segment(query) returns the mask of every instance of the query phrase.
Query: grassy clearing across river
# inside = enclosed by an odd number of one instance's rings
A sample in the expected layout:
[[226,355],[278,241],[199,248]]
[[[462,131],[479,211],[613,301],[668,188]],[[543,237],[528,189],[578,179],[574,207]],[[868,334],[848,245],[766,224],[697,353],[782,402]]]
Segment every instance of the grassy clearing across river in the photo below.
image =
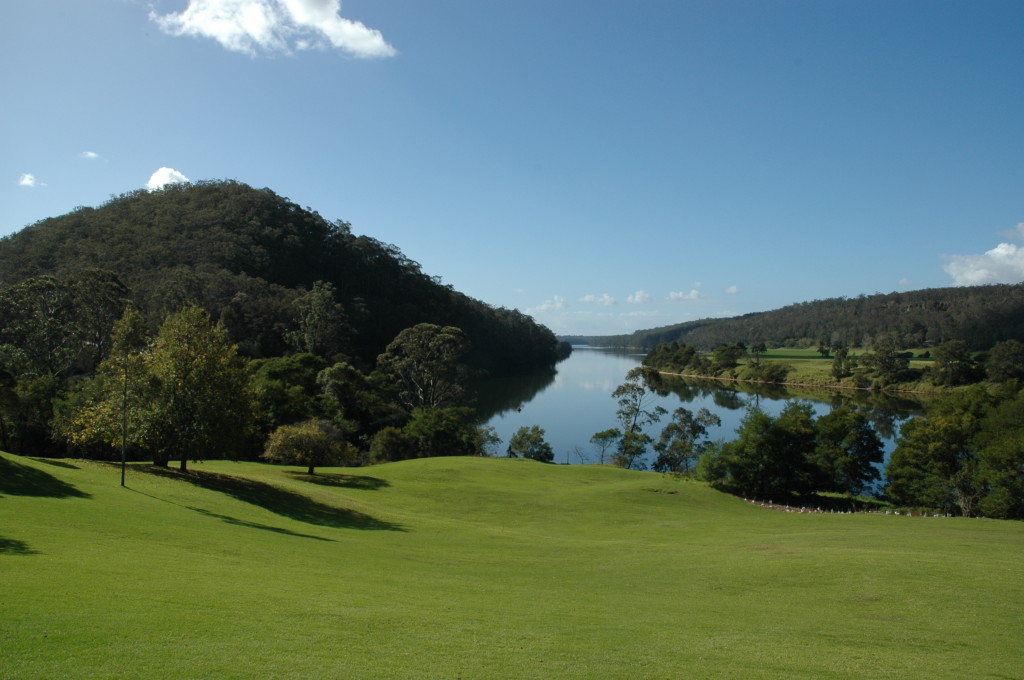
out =
[[116,466],[75,460],[46,461],[1,454],[0,464],[0,678],[640,678],[915,678],[1014,677],[1020,670],[1019,640],[1024,632],[1024,524],[989,520],[769,512],[695,482],[602,466],[555,466],[522,460],[470,458],[419,459],[360,469],[328,468],[310,478],[299,468],[216,461],[199,464],[186,476],[132,465],[127,488],[119,488]]
[[[774,348],[766,351],[759,359],[763,362],[784,364],[791,369],[787,375],[785,384],[789,385],[838,389],[866,389],[859,385],[852,376],[838,380],[832,374],[834,356],[824,357],[814,348]],[[938,387],[927,381],[894,384],[885,388],[894,391],[903,391],[933,393],[937,394],[949,392],[949,388]],[[909,369],[918,370],[931,366],[933,362],[930,358],[924,359],[919,357],[927,350],[921,348],[907,351],[913,355],[909,362]],[[859,359],[870,352],[856,348],[850,351],[850,358]],[[752,360],[749,356],[740,361],[740,367],[750,364]]]

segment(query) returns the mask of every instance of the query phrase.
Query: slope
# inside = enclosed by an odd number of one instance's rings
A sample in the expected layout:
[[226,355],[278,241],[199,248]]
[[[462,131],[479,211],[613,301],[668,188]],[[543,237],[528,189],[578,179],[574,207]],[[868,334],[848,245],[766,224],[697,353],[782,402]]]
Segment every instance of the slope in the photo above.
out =
[[[287,333],[297,326],[295,300],[319,280],[332,284],[354,333],[345,352],[370,364],[399,331],[422,322],[458,326],[471,338],[475,351],[468,361],[492,372],[516,371],[552,365],[561,355],[554,334],[519,311],[493,307],[458,292],[426,273],[395,246],[352,232],[349,223],[327,220],[308,208],[303,208],[267,189],[256,189],[237,182],[223,181],[169,186],[159,191],[136,191],[118,197],[97,208],[81,208],[69,214],[41,221],[0,240],[0,289],[44,274],[66,279],[94,269],[114,272],[129,289],[131,299],[154,323],[186,302],[197,301],[225,325],[244,353],[254,356],[279,356],[288,349]],[[5,313],[0,307],[0,328]]]
[[721,319],[703,319],[616,336],[574,338],[595,345],[624,346],[652,349],[660,343],[680,342],[707,351],[717,346],[742,342],[749,346],[761,342],[774,346],[789,346],[802,343],[840,344],[849,347],[869,346],[876,335],[893,336],[903,348],[939,344],[951,340],[964,340],[972,350],[986,350],[996,343],[1008,339],[1024,340],[1024,284],[930,289],[801,302],[774,310]]
[[126,489],[117,487],[117,467],[84,461],[44,461],[4,455],[0,459],[0,677],[453,678],[807,677],[1008,677],[1017,671],[1016,641],[1024,630],[1021,554],[1024,526],[1008,522],[853,515],[791,515],[767,512],[697,484],[605,467],[553,466],[519,460],[464,458],[416,460],[364,469],[330,469],[312,479],[299,469],[220,461],[202,465],[188,477],[132,467]]

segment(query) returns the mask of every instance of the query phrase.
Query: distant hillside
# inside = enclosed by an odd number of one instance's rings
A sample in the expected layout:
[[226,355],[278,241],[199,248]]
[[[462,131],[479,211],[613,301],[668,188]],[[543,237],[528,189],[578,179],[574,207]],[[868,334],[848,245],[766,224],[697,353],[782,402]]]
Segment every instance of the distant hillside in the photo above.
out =
[[97,208],[80,208],[67,215],[46,219],[0,240],[0,289],[42,274],[68,278],[90,269],[112,271],[127,288],[129,297],[153,323],[188,301],[198,301],[227,326],[235,342],[250,356],[276,356],[287,351],[286,333],[296,325],[297,312],[293,302],[317,281],[333,283],[353,331],[349,352],[364,363],[371,362],[400,330],[422,322],[461,327],[473,342],[472,364],[498,373],[554,364],[561,350],[552,332],[516,310],[496,308],[458,292],[426,273],[395,246],[352,233],[348,223],[327,220],[265,189],[255,189],[240,183],[228,181],[169,186],[161,191],[135,191],[116,198]]
[[794,304],[776,310],[723,319],[704,319],[616,336],[575,336],[562,339],[571,342],[650,349],[661,343],[679,342],[704,350],[726,344],[763,342],[771,346],[815,344],[821,341],[852,346],[870,345],[873,338],[879,334],[892,335],[902,347],[934,345],[951,340],[963,340],[974,350],[984,350],[1005,339],[1024,340],[1024,284],[931,289],[848,298],[834,298]]

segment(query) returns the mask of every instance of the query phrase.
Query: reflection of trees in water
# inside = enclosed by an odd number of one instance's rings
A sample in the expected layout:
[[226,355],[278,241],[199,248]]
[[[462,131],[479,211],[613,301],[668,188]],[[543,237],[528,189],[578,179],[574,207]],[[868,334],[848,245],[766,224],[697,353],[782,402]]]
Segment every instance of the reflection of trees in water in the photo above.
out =
[[756,406],[761,398],[776,400],[784,400],[791,397],[784,386],[772,384],[757,384],[701,379],[673,377],[662,377],[656,390],[661,397],[674,394],[684,402],[689,403],[699,399],[705,400],[709,399],[717,406],[731,410],[740,410],[752,405]]
[[558,371],[553,367],[521,375],[492,378],[470,384],[468,389],[475,397],[474,405],[480,422],[486,422],[496,415],[511,411],[529,402],[541,391],[553,383]]
[[734,382],[663,376],[655,388],[660,396],[674,394],[681,400],[688,403],[700,399],[710,399],[717,406],[731,410],[740,410],[752,406],[759,406],[761,399],[784,401],[798,399],[828,405],[828,411],[843,406],[864,411],[880,436],[887,439],[895,438],[902,423],[910,417],[925,414],[926,402],[915,395],[901,393],[897,394],[863,390],[839,390],[795,388],[784,385]]

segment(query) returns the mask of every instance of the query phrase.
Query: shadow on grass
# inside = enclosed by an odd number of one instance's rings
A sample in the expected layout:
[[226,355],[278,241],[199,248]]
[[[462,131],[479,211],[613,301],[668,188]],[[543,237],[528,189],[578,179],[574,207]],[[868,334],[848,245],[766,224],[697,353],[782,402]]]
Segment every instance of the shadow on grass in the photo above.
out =
[[40,470],[17,463],[4,457],[0,456],[0,495],[6,494],[10,495],[59,498],[91,498],[90,494],[80,491],[76,487]]
[[0,554],[27,555],[39,554],[38,551],[31,548],[27,544],[22,541],[0,537]]
[[327,541],[334,542],[333,539],[323,538],[323,537],[296,532],[286,529],[243,520],[229,516],[215,513],[197,507],[189,506],[182,506],[209,517],[221,520],[232,525],[263,530],[290,536],[313,539],[320,541]]
[[314,475],[298,472],[285,472],[288,477],[297,480],[325,486],[340,487],[361,490],[376,490],[390,486],[388,481],[370,476],[350,475],[339,473],[318,473]]
[[32,457],[31,459],[36,462],[67,469],[74,469],[76,470],[81,469],[80,467],[63,461],[36,457]]
[[238,500],[252,504],[291,519],[311,524],[336,528],[348,528],[366,530],[384,530],[403,531],[400,525],[383,521],[353,510],[335,507],[314,500],[306,496],[259,481],[218,473],[194,470],[185,473],[175,470],[153,467],[142,467],[139,471],[187,482],[205,489],[226,494]]

